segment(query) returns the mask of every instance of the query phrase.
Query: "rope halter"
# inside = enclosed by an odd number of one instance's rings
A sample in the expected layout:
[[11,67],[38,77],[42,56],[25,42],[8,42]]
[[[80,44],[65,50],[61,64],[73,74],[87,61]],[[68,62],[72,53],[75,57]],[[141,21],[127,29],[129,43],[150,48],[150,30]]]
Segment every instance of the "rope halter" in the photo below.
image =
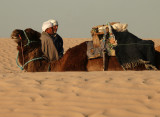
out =
[[[23,50],[22,44],[21,43],[22,55],[23,60],[23,64],[21,67],[18,62],[19,50],[17,55],[16,62],[17,66],[22,70],[24,70],[24,67],[29,63],[36,60],[43,59],[43,57],[34,58],[24,63],[24,59]],[[25,36],[27,40],[28,41],[26,45],[24,45],[24,47],[27,46],[29,46],[30,43],[35,42],[39,42],[37,41],[31,41],[28,37],[25,31],[23,30]],[[22,40],[21,36],[19,34],[19,38]]]

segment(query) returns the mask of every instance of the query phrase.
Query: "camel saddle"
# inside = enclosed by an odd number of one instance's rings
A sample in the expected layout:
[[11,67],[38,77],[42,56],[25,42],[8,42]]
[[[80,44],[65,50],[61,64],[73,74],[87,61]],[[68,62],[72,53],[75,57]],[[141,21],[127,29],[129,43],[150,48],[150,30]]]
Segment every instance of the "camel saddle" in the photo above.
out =
[[114,26],[112,25],[120,23],[118,22],[111,22],[113,23],[109,23],[106,25],[99,25],[92,28],[91,33],[93,40],[94,41],[87,42],[87,53],[88,59],[98,58],[99,57],[103,57],[103,51],[106,51],[109,57],[110,56],[115,56],[115,49],[113,48],[114,46],[115,43],[116,45],[116,40],[111,30],[111,25]]
[[96,58],[103,57],[103,51],[107,51],[107,54],[110,56],[116,56],[115,53],[115,49],[110,49],[109,53],[106,48],[104,50],[105,43],[102,41],[101,40],[100,47],[94,47],[93,41],[89,41],[85,43],[87,43],[87,53],[88,59],[92,59]]

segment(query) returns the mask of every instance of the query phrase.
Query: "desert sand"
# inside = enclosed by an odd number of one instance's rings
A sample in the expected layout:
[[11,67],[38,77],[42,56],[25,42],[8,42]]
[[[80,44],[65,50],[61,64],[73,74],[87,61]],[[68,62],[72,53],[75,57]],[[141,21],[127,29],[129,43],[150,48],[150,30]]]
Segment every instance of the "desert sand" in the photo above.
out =
[[[17,67],[16,62],[17,51],[16,48],[16,43],[10,39],[1,38],[0,41],[0,107],[0,117],[160,117],[160,71],[122,71],[114,72],[116,71],[86,72],[50,72],[30,73],[22,71]],[[65,51],[70,48],[80,43],[90,39],[68,38],[64,38],[64,47]],[[155,39],[155,46],[158,46],[160,43],[160,39]]]

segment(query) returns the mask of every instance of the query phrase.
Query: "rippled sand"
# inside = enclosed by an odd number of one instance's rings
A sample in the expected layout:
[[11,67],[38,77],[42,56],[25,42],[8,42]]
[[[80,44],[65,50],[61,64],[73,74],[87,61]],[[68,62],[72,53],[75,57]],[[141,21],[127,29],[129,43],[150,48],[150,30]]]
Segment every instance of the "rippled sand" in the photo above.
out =
[[[16,45],[11,39],[0,39],[0,103],[0,117],[160,117],[160,71],[127,71],[123,71],[114,72],[116,71],[94,72],[51,72],[29,73],[22,71],[17,67],[16,62],[16,58],[17,54]],[[70,48],[80,43],[91,39],[69,38],[64,38],[64,47],[65,51]],[[160,45],[160,39],[155,39],[154,41],[156,46]]]

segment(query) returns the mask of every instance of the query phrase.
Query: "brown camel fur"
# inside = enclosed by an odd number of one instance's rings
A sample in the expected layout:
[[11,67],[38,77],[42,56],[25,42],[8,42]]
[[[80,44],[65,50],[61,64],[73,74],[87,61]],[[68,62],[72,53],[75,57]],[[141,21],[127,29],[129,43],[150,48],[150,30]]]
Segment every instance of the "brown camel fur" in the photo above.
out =
[[[88,60],[86,53],[87,49],[87,45],[86,42],[84,42],[74,47],[67,50],[67,51],[61,59],[57,61],[48,62],[47,59],[42,59],[33,61],[24,66],[24,69],[29,72],[39,72],[48,71],[48,68],[50,68],[50,71],[102,71],[103,69],[103,58],[99,58],[90,60]],[[29,29],[21,30],[17,29],[12,32],[11,37],[18,45],[17,44],[17,49],[19,52],[19,57],[18,55],[19,63],[22,65],[28,61],[32,59],[44,56],[41,50],[41,48],[40,33],[32,29],[28,28]],[[106,56],[106,70],[111,70],[118,71],[123,70],[121,66],[118,62],[116,58],[117,57],[110,57]],[[145,70],[144,64],[133,69],[134,70]],[[30,41],[34,41],[27,45],[28,41],[24,33],[24,30],[26,34]],[[160,60],[160,56],[158,51],[158,58],[155,60]],[[158,67],[160,65],[159,61],[158,63]]]

